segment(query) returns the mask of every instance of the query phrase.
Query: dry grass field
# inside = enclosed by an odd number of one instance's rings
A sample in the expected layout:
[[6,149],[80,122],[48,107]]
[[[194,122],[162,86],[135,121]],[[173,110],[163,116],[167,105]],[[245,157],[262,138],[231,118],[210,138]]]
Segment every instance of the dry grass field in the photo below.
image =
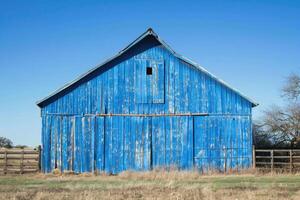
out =
[[243,200],[248,199],[261,199],[265,200],[288,199],[300,199],[300,175],[261,175],[257,174],[227,175],[202,175],[192,172],[149,172],[139,173],[125,172],[117,176],[100,175],[96,176],[86,174],[84,175],[45,175],[41,174],[23,175],[5,175],[0,176],[0,199],[22,199],[26,200],[39,199],[49,199],[53,200],[60,199],[88,199],[169,199],[239,199]]

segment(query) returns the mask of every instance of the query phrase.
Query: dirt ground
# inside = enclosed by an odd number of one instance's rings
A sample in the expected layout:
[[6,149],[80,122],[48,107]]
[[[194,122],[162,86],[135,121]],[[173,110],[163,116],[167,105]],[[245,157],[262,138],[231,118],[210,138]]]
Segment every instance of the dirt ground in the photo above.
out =
[[125,172],[117,176],[99,175],[98,176],[86,174],[80,175],[45,175],[41,174],[23,175],[0,175],[0,199],[26,199],[49,199],[53,200],[60,199],[85,199],[89,200],[94,199],[226,199],[230,200],[234,199],[238,200],[253,199],[273,200],[278,199],[300,199],[300,174],[293,175],[285,174],[271,175],[245,174],[241,175],[237,174],[233,175],[201,175],[197,173],[189,172],[147,172],[141,173]]

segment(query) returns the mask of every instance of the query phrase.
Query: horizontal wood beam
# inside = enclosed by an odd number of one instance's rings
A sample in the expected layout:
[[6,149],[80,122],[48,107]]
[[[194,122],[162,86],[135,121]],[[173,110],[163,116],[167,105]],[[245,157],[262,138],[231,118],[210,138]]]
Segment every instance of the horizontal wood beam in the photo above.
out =
[[86,117],[84,116],[93,117],[97,116],[102,117],[122,116],[137,117],[152,117],[177,116],[232,116],[237,117],[250,116],[252,115],[246,114],[240,114],[220,113],[145,113],[141,114],[137,113],[98,113],[94,114],[90,113],[83,114],[85,113],[80,114],[70,113],[45,113],[41,116],[68,116],[72,117],[73,116]]
[[95,116],[104,117],[122,116],[127,117],[125,116],[132,117],[156,117],[173,116],[207,116],[210,114],[206,113],[164,113],[150,114],[152,113],[146,114],[128,114],[122,113],[118,114],[114,113],[102,114],[74,114],[56,113],[48,113],[44,115],[62,116],[74,116],[91,117],[97,117]]

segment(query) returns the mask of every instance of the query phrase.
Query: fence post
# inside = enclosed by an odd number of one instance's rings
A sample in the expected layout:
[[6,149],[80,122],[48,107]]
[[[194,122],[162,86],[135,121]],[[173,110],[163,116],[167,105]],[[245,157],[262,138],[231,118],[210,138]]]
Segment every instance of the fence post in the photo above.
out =
[[5,164],[4,169],[4,174],[7,174],[7,149],[5,149],[4,154],[4,160]]
[[256,169],[256,158],[255,145],[253,145],[252,152],[252,159],[253,165],[253,169]]
[[271,172],[273,172],[274,168],[274,150],[271,150]]
[[23,174],[23,167],[24,153],[24,149],[22,149],[21,155],[21,159],[20,164],[21,162],[20,170],[20,174]]
[[293,171],[293,154],[292,150],[289,151],[290,157],[290,173],[294,172]]
[[41,170],[41,145],[39,145],[38,148],[38,169],[40,173]]

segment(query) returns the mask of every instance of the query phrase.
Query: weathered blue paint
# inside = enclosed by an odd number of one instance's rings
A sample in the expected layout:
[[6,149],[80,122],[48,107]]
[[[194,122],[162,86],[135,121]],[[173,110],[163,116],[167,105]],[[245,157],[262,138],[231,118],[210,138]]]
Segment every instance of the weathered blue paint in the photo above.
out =
[[[224,171],[230,169],[241,169],[251,166],[252,160],[252,149],[251,110],[256,104],[203,69],[196,66],[176,54],[150,31],[113,59],[105,63],[56,93],[38,103],[41,108],[42,122],[42,170],[47,173],[58,167],[61,171],[73,171],[77,173],[87,172],[104,171],[115,174],[125,170],[150,170],[154,168],[176,168],[184,170],[196,168],[203,172],[213,169]],[[152,75],[147,75],[147,67],[152,67]]]

